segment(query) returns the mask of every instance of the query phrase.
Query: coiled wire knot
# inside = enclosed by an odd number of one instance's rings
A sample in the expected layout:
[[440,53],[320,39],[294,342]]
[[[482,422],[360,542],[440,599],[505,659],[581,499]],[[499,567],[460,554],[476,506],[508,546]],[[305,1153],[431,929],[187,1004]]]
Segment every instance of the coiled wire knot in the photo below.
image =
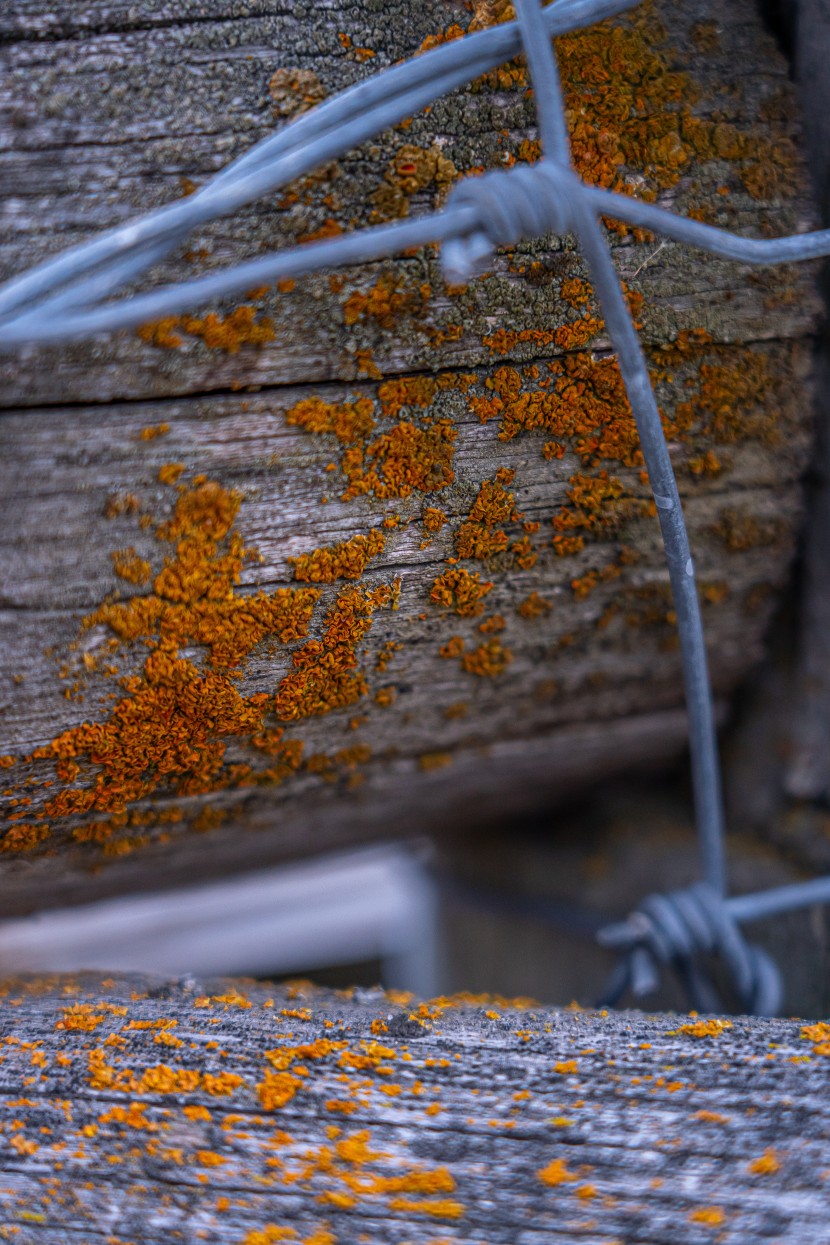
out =
[[446,210],[473,208],[477,214],[476,225],[462,236],[448,239],[442,244],[441,257],[445,279],[451,284],[462,284],[486,270],[496,249],[552,233],[560,236],[576,230],[580,213],[579,193],[583,184],[571,170],[547,159],[533,165],[493,171],[477,177],[468,177],[454,187],[447,199]]
[[626,922],[602,928],[597,937],[601,945],[621,951],[625,957],[614,973],[603,1003],[614,1006],[629,987],[639,997],[657,989],[661,967],[672,966],[693,1007],[710,1013],[726,1010],[702,958],[716,956],[725,968],[731,985],[745,1013],[774,1016],[781,1006],[783,991],[780,971],[765,951],[747,941],[727,908],[725,900],[706,882],[673,892],[648,896]]

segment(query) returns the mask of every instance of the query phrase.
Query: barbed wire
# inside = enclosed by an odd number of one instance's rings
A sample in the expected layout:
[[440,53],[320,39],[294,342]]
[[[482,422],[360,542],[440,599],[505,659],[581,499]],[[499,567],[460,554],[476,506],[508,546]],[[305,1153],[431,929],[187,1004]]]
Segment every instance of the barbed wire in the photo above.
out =
[[[365,263],[430,243],[439,243],[445,280],[463,284],[488,269],[496,249],[549,234],[575,234],[585,258],[632,409],[663,537],[680,638],[702,881],[683,890],[648,897],[628,920],[602,928],[596,938],[622,955],[604,1001],[615,1005],[630,988],[637,997],[654,990],[662,967],[672,967],[697,1010],[724,1010],[705,960],[715,954],[722,961],[743,1009],[756,1014],[775,1014],[783,997],[781,972],[766,953],[746,941],[739,925],[781,912],[830,901],[830,877],[728,899],[721,779],[709,677],[693,562],[679,493],[645,359],[599,218],[604,215],[731,260],[755,264],[776,264],[830,255],[830,230],[762,240],[748,239],[582,181],[572,164],[563,95],[552,38],[630,9],[639,0],[561,0],[543,9],[539,0],[516,0],[517,21],[465,36],[375,75],[324,102],[256,145],[191,196],[122,225],[42,263],[0,287],[0,350],[68,341],[137,326],[256,286],[329,268]],[[109,297],[164,259],[196,229],[308,173],[524,50],[534,91],[542,153],[539,163],[465,178],[453,188],[442,211],[269,254],[199,278],[113,301]]]

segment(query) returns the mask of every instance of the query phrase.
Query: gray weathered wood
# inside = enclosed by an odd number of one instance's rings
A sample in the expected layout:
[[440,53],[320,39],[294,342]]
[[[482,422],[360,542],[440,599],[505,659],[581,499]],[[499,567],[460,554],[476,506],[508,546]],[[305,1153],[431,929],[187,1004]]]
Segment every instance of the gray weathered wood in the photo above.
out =
[[283,1239],[317,1245],[464,1243],[483,1245],[547,1242],[738,1243],[830,1241],[826,1210],[830,1139],[826,1026],[807,1032],[799,1020],[735,1020],[549,1009],[527,1000],[464,996],[427,1002],[371,990],[332,994],[303,984],[281,987],[247,981],[88,976],[7,980],[0,1003],[4,1058],[0,1070],[0,1238],[21,1245],[65,1245],[67,1241],[251,1245]]
[[[461,293],[445,291],[433,254],[404,257],[331,286],[325,274],[253,300],[276,324],[274,339],[226,354],[185,333],[181,349],[162,349],[132,334],[60,350],[26,351],[0,359],[3,520],[0,524],[0,752],[16,759],[7,771],[6,846],[33,849],[3,857],[0,892],[7,913],[126,887],[170,882],[429,824],[436,831],[527,808],[600,776],[679,753],[683,743],[682,698],[656,523],[636,512],[570,557],[555,557],[550,538],[575,473],[609,470],[639,507],[648,492],[636,468],[608,460],[584,467],[570,439],[563,459],[541,457],[551,433],[538,430],[500,441],[498,420],[481,423],[457,379],[474,371],[477,398],[505,364],[527,388],[562,359],[601,369],[607,342],[541,338],[487,345],[494,333],[544,333],[585,316],[586,308],[562,308],[562,282],[582,272],[570,240],[547,239],[498,258],[492,275]],[[416,49],[424,39],[470,17],[463,4],[274,8],[229,2],[168,7],[8,5],[0,17],[0,175],[3,187],[0,274],[15,273],[48,253],[183,192],[268,131],[276,119],[268,85],[276,67],[314,72],[328,94]],[[174,550],[155,530],[171,514],[178,493],[157,474],[168,463],[182,463],[185,488],[201,475],[243,495],[235,529],[262,560],[245,562],[235,596],[292,586],[293,558],[380,528],[386,543],[360,583],[361,591],[400,581],[399,609],[379,608],[355,652],[369,690],[338,710],[283,723],[286,740],[304,743],[304,767],[273,788],[255,786],[230,764],[267,765],[246,733],[200,743],[226,746],[225,766],[202,791],[193,775],[152,776],[148,793],[127,802],[126,824],[111,785],[96,811],[50,813],[55,793],[93,785],[102,774],[88,749],[76,777],[31,754],[87,721],[106,723],[123,688],[102,672],[112,631],[82,624],[116,589],[124,600],[151,591],[115,578],[110,553],[130,547],[157,572]],[[808,344],[817,308],[810,271],[756,273],[668,246],[616,238],[620,273],[644,302],[638,314],[650,349],[699,329],[713,340],[654,359],[667,416],[708,383],[709,402],[674,445],[701,580],[716,689],[724,696],[759,657],[774,594],[789,566],[800,515],[800,477],[809,452]],[[666,36],[636,46],[657,57],[662,91],[675,69],[690,77],[657,111],[672,143],[688,143],[681,179],[661,192],[665,202],[743,232],[791,232],[813,221],[785,68],[748,2],[721,9],[703,0],[691,6],[660,6]],[[533,122],[523,91],[492,85],[461,94],[340,162],[330,178],[211,226],[164,269],[177,278],[295,240],[332,218],[346,227],[370,221],[392,160],[405,143],[451,160],[457,171],[504,162]],[[452,483],[431,477],[428,492],[344,500],[343,445],[290,423],[292,408],[312,396],[330,403],[370,399],[378,431],[439,416],[455,431]],[[527,534],[537,561],[524,568],[506,555],[460,564],[493,584],[478,616],[458,616],[430,599],[480,489],[501,468],[514,470],[515,507],[540,531],[524,534],[519,518],[501,524],[512,542]],[[277,727],[271,698],[289,672],[298,642],[253,647],[237,681],[221,670],[222,688],[268,695],[265,729]],[[371,367],[387,378],[444,376],[456,387],[384,417]],[[502,675],[480,678],[438,651],[455,634],[469,651],[495,638],[513,657]],[[355,317],[347,310],[381,279],[405,304]],[[140,673],[149,651],[141,641],[118,648],[118,676]],[[324,586],[307,634],[315,639],[346,581]],[[535,590],[553,609],[527,620],[516,609]],[[421,522],[427,505],[444,510],[449,523],[432,536]],[[710,127],[712,150],[694,150],[689,134],[695,119]],[[204,653],[187,638],[180,646],[192,675],[204,670]],[[434,181],[410,196],[413,214],[438,201]],[[571,583],[603,570],[609,577],[584,596]],[[720,475],[698,474],[707,451],[720,459]],[[501,634],[478,632],[496,616],[506,620]],[[141,431],[164,423],[170,433],[145,441]],[[632,148],[629,185],[640,185]]]

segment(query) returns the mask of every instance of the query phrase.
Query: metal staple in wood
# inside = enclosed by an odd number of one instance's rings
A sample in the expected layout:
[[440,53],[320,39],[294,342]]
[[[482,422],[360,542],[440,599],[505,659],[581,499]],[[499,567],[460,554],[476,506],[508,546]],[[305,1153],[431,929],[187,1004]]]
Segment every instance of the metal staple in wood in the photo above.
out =
[[[654,988],[661,967],[674,968],[694,1008],[713,1012],[724,1007],[701,958],[715,954],[724,964],[741,1007],[748,1013],[775,1014],[782,1001],[781,973],[766,953],[746,941],[739,925],[793,909],[830,901],[830,876],[741,897],[728,897],[721,782],[709,676],[693,563],[678,490],[643,353],[599,219],[604,215],[725,258],[751,264],[778,264],[830,255],[830,229],[763,241],[746,238],[668,212],[657,206],[582,182],[572,166],[562,91],[551,38],[630,9],[638,0],[558,0],[544,9],[538,0],[516,0],[518,20],[460,38],[382,72],[329,99],[254,146],[195,193],[69,250],[0,286],[0,351],[28,344],[61,343],[128,328],[264,284],[329,268],[365,263],[430,243],[439,243],[447,282],[466,282],[487,269],[496,248],[550,234],[575,233],[585,257],[632,408],[662,532],[678,624],[689,725],[690,748],[702,881],[681,891],[648,897],[627,921],[601,929],[596,937],[622,957],[603,1001],[617,1004],[628,989],[641,996]],[[209,275],[112,301],[109,297],[161,261],[199,227],[306,174],[524,50],[534,90],[542,152],[538,164],[464,178],[452,191],[441,211],[262,256]]]

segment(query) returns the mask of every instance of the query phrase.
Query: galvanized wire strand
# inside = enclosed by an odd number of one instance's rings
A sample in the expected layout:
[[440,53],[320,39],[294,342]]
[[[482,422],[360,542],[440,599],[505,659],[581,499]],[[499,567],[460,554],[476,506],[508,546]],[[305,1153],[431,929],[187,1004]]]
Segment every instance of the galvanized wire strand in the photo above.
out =
[[[136,264],[129,277],[149,267],[201,225],[228,213],[337,157],[359,143],[396,124],[444,94],[515,55],[522,46],[516,22],[466,36],[392,68],[333,97],[253,147],[193,195],[111,231],[90,243],[80,244],[7,284],[0,292],[0,347],[31,341],[61,341],[99,331],[79,318],[76,330],[64,315],[61,337],[44,325],[42,315],[9,324],[3,321],[8,313],[21,310],[67,281],[75,281],[126,252],[136,252]],[[563,0],[544,14],[550,34],[565,33],[585,23],[631,9],[638,0]],[[185,309],[204,295],[191,282],[169,290],[169,298],[155,314],[164,315]],[[210,297],[234,294],[241,289],[235,267]],[[274,280],[267,256],[251,280]],[[142,321],[120,320],[112,328],[131,327]],[[177,290],[186,291],[184,304],[177,298]],[[399,249],[414,244],[400,241]]]
[[[704,878],[718,895],[726,892],[724,822],[716,735],[703,630],[690,547],[679,494],[645,360],[606,241],[594,213],[584,197],[582,182],[568,177],[568,194],[578,236],[629,398],[659,518],[678,621],[688,713],[693,783]],[[519,19],[536,96],[541,131],[554,149],[542,155],[566,175],[573,173],[566,130],[564,98],[554,51],[541,23],[539,0],[516,0]]]
[[[445,276],[465,281],[490,266],[495,249],[548,234],[577,234],[631,404],[659,517],[677,615],[690,728],[690,748],[703,881],[682,891],[648,897],[627,921],[601,929],[598,940],[624,956],[608,990],[614,1003],[630,988],[637,994],[653,989],[662,966],[673,966],[694,1003],[713,1010],[721,1001],[700,959],[715,952],[726,964],[741,1005],[748,1011],[775,1012],[781,999],[781,976],[767,955],[744,940],[739,924],[812,904],[830,902],[830,877],[749,896],[727,898],[724,832],[717,745],[702,626],[690,549],[677,486],[645,360],[598,217],[606,215],[724,258],[752,264],[775,264],[830,255],[830,229],[777,239],[749,239],[673,215],[662,207],[583,183],[571,165],[564,99],[551,37],[630,9],[638,0],[562,0],[543,9],[538,0],[517,0],[518,21],[466,36],[393,67],[342,92],[261,141],[191,195],[63,252],[0,287],[0,350],[36,343],[60,342],[136,326],[260,285],[340,266],[362,264],[429,243],[441,243]],[[539,163],[464,179],[452,190],[443,211],[265,255],[208,275],[109,302],[108,298],[168,256],[192,231],[315,169],[523,50],[534,87],[543,157]]]

